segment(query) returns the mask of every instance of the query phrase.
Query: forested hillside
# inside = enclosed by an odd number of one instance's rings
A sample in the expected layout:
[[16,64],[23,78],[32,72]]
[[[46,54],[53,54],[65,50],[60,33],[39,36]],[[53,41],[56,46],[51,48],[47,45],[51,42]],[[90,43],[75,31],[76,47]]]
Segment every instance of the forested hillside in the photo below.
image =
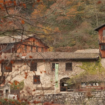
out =
[[[35,0],[37,1],[34,5],[25,0],[23,0],[21,1],[26,3],[22,5],[24,8],[19,11],[17,7],[17,14],[25,15],[27,16],[27,20],[30,19],[31,21],[32,22],[27,22],[21,21],[28,33],[25,34],[27,34],[34,33],[43,40],[50,46],[52,50],[61,51],[70,51],[74,49],[94,48],[98,48],[98,33],[94,31],[95,28],[105,23],[105,1],[103,0]],[[15,23],[16,27],[18,26],[19,27],[18,23]],[[10,13],[13,13],[13,11],[10,11]],[[33,24],[33,27],[32,25],[30,26],[29,24]],[[12,25],[14,24],[10,23],[8,24],[12,24]],[[3,31],[3,26],[2,29]],[[29,0],[31,1],[33,0]]]
[[[46,43],[60,51],[64,50],[66,46],[69,52],[69,48],[68,46],[72,47],[76,49],[93,48],[98,48],[98,33],[93,30],[100,25],[104,24],[105,22],[104,15],[105,17],[105,2],[104,0],[98,1],[100,0],[45,0],[42,2],[44,3],[37,6],[40,8],[34,9],[34,10],[31,15],[33,16],[31,17],[38,16],[42,16],[46,14],[46,18],[43,23],[40,24],[40,22],[38,23],[40,27],[44,27],[44,30],[41,30],[44,32],[48,34],[49,35],[41,35],[41,38],[46,41]],[[61,47],[62,48],[57,48],[59,47]],[[54,34],[51,34],[52,33]]]

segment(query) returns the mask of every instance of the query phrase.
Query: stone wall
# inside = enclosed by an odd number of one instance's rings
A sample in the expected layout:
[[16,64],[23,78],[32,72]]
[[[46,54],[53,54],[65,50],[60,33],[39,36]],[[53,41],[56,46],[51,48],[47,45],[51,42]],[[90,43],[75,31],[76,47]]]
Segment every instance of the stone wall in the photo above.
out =
[[[24,81],[24,86],[25,84],[24,90],[28,88],[30,88],[30,92],[36,93],[38,94],[42,94],[44,90],[44,93],[53,93],[54,91],[55,73],[51,68],[52,68],[52,64],[53,62],[39,61],[37,63],[37,71],[33,72],[34,71],[30,71],[30,65],[29,61],[15,61],[12,66],[12,72],[10,72],[8,78],[7,76],[6,81],[11,81],[11,82],[15,80],[20,81],[18,82],[23,81]],[[63,61],[55,62],[53,63],[59,63],[58,79],[59,77],[58,84],[59,84],[57,90],[56,88],[56,93],[59,93],[60,91],[60,79],[67,77],[71,78],[72,77],[75,75],[79,74],[85,70],[82,70],[79,66],[83,64],[80,62],[76,62],[69,60],[71,61]],[[33,84],[33,77],[35,74],[38,75],[40,75],[41,84]],[[72,71],[66,71],[65,68],[66,68],[65,65],[68,62],[72,62]],[[25,72],[27,72],[28,73],[27,78],[25,78]],[[36,91],[31,91],[34,89],[36,89]],[[7,75],[8,75],[8,71],[7,73],[4,74]],[[43,86],[43,90],[42,88]],[[1,66],[1,63],[0,65]],[[1,70],[1,67],[0,68]]]
[[[42,103],[48,102],[53,103],[59,104],[70,105],[105,105],[105,91],[93,91],[95,92],[91,92],[91,97],[88,97],[88,92],[69,92],[65,93],[53,94],[48,94],[44,95],[44,99],[43,96],[39,96],[41,95],[35,97],[36,100],[41,102]],[[40,99],[38,98],[41,97]]]

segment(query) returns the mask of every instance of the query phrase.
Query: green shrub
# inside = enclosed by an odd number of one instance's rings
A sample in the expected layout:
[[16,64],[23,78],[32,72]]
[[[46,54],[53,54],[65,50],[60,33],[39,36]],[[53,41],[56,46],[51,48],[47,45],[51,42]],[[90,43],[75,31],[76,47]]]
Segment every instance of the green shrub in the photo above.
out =
[[28,105],[28,103],[24,102],[20,102],[17,100],[5,99],[0,99],[0,105]]
[[24,81],[20,82],[17,84],[15,82],[15,80],[11,86],[11,90],[22,90],[24,87]]

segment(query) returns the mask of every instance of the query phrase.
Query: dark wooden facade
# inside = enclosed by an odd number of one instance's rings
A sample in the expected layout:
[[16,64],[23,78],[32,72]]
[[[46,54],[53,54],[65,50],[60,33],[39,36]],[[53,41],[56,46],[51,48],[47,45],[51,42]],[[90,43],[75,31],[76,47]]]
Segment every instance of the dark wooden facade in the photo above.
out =
[[[0,53],[15,53],[13,52],[18,53],[22,53],[37,52],[47,52],[49,48],[47,45],[46,45],[40,40],[34,37],[30,37],[28,38],[27,38],[23,40],[21,40],[15,43],[14,42],[0,43],[0,50],[1,52]],[[16,40],[15,38],[14,40]]]
[[105,24],[95,29],[95,31],[99,31],[98,32],[99,46],[100,56],[103,58],[105,58]]

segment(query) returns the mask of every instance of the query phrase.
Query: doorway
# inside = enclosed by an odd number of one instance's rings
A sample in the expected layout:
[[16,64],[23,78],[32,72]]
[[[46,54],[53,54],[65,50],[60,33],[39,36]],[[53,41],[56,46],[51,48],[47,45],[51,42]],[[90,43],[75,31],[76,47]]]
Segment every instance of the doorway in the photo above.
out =
[[66,78],[62,78],[60,81],[60,91],[67,91],[68,89],[68,84],[65,82],[71,78],[67,77]]

